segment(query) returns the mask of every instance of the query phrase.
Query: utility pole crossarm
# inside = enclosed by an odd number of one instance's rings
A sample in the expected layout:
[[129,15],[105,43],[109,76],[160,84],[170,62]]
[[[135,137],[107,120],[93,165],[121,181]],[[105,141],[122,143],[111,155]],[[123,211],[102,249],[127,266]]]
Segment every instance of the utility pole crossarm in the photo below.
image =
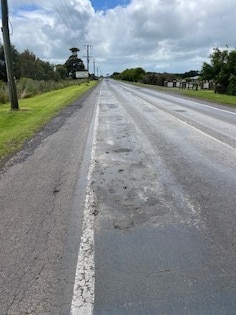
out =
[[8,18],[8,5],[7,0],[1,0],[2,18],[2,29],[4,46],[5,64],[6,62],[7,75],[9,88],[9,92],[11,104],[11,109],[14,110],[18,110],[19,108],[16,89],[15,78],[14,80],[13,70],[12,51],[11,47],[9,31]]

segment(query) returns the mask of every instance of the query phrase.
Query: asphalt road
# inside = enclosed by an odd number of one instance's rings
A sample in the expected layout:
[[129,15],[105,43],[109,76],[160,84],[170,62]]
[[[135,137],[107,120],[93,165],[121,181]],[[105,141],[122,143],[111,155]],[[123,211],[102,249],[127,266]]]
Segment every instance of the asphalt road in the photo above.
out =
[[94,127],[94,113],[100,89],[99,86],[90,93],[65,109],[46,126],[30,141],[26,144],[23,150],[9,161],[2,170],[0,177],[0,315],[47,314],[69,314],[70,312],[78,253],[80,242],[87,182],[87,175],[90,163],[92,146],[91,137]]
[[97,198],[97,206],[98,214],[95,220],[95,295],[94,315],[112,314],[119,315],[164,314],[168,315],[199,314],[235,314],[236,310],[236,113],[232,110],[157,92],[109,81],[104,84],[100,104],[100,110],[93,189]]
[[85,97],[66,109],[48,125],[15,157],[8,162],[0,176],[0,240],[0,314],[13,315],[17,314],[104,315],[144,315],[235,314],[236,304],[236,111],[230,108],[191,100],[109,80],[102,83]]

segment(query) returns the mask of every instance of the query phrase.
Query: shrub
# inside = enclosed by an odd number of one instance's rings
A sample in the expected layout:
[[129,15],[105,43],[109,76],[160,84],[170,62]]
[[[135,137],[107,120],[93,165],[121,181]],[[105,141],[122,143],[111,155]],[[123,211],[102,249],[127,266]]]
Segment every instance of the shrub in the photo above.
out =
[[[83,83],[87,81],[83,79],[79,80],[65,80],[57,81],[51,80],[47,81],[41,80],[40,81],[34,80],[30,78],[23,77],[16,81],[16,85],[17,93],[19,99],[31,97],[35,95],[40,94],[51,91],[60,89],[74,85],[82,84]],[[8,102],[9,100],[7,85],[3,82],[0,81],[0,104],[4,104]]]
[[8,102],[9,101],[8,90],[7,86],[5,82],[1,82],[0,80],[0,103],[4,104]]

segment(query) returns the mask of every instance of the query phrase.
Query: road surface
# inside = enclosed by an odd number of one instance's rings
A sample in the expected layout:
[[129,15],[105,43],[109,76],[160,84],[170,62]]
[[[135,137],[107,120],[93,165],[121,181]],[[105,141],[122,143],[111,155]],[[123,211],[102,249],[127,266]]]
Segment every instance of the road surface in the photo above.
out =
[[37,137],[14,160],[8,163],[0,181],[1,237],[0,271],[1,275],[0,294],[2,314],[61,314],[130,315],[165,314],[169,315],[198,314],[235,314],[236,301],[236,113],[234,109],[172,95],[109,80],[103,82],[85,98],[68,108],[69,113],[57,117],[52,124]]
[[1,213],[0,226],[0,315],[47,314],[69,314],[70,312],[78,253],[80,242],[87,183],[87,175],[91,159],[92,141],[91,143],[94,127],[94,112],[99,94],[99,87],[95,90],[65,109],[33,138],[18,155],[9,161],[3,170],[0,179],[0,209]]

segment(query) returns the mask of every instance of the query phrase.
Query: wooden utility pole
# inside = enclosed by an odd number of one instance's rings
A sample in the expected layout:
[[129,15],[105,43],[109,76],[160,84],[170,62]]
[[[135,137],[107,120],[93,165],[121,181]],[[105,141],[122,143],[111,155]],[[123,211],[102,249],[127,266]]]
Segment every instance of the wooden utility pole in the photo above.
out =
[[12,51],[11,47],[9,31],[8,16],[8,5],[7,0],[1,0],[2,16],[2,28],[4,47],[4,51],[5,59],[7,74],[8,81],[9,93],[11,104],[11,110],[18,110],[19,108],[16,89],[15,78],[14,80],[13,70]]
[[94,77],[96,77],[95,68],[95,58],[93,58],[93,67],[94,71],[93,69],[94,75]]
[[89,74],[89,70],[90,56],[91,58],[90,53],[90,48],[93,46],[91,44],[87,44],[83,46],[87,47],[86,48],[87,52],[87,57],[86,55],[87,59],[87,70]]

